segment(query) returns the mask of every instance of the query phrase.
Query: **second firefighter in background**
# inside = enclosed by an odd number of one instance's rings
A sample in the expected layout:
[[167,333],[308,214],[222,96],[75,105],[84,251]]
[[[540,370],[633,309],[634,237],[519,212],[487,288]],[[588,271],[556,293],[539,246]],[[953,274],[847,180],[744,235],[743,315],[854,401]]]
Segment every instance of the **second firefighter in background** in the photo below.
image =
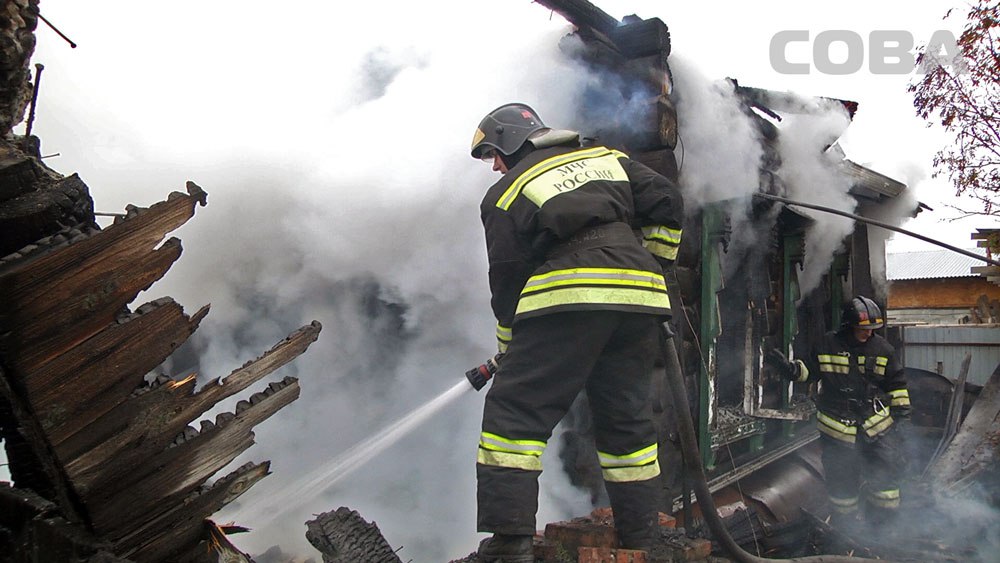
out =
[[821,382],[817,401],[817,427],[821,434],[822,459],[828,496],[837,520],[853,520],[858,513],[862,481],[868,503],[867,519],[877,523],[896,513],[900,503],[900,482],[906,463],[897,422],[910,416],[910,402],[905,373],[894,348],[888,341],[873,332],[885,326],[882,311],[872,299],[859,295],[844,305],[841,328],[827,333],[803,361],[790,362],[780,351],[771,350],[765,359],[787,378],[799,382]]
[[651,377],[661,328],[672,312],[663,273],[673,264],[681,237],[683,202],[675,183],[619,151],[600,146],[582,148],[577,132],[547,128],[530,106],[507,103],[484,117],[473,138],[472,156],[489,162],[504,176],[486,192],[480,209],[486,237],[490,285],[500,351],[505,352],[486,398],[477,463],[478,493],[478,531],[494,533],[480,545],[479,556],[483,561],[531,562],[541,458],[552,432],[580,392],[585,389],[593,415],[596,446],[621,546],[636,549],[648,548],[656,541],[660,492],[657,436],[650,411]]

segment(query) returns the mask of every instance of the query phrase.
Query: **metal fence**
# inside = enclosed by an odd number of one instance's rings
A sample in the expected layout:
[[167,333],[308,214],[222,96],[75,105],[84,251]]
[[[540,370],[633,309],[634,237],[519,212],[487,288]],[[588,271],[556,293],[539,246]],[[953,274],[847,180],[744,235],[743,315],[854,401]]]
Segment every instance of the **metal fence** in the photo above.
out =
[[1000,325],[933,325],[929,326],[902,326],[902,353],[904,366],[923,369],[938,373],[952,379],[958,378],[962,361],[967,353],[971,354],[971,361],[967,381],[983,385],[1000,362]]

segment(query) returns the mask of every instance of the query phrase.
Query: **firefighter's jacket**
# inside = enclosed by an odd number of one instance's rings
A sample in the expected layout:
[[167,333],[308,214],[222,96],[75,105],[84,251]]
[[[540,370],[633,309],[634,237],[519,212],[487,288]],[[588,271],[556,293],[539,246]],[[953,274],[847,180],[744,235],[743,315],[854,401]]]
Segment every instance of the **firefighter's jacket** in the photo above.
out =
[[882,337],[875,334],[865,343],[856,342],[849,328],[826,334],[804,362],[798,361],[797,381],[821,381],[817,401],[817,423],[820,431],[836,439],[851,443],[858,439],[858,433],[863,432],[869,439],[886,432],[893,423],[893,417],[909,416],[910,404],[905,374],[892,345]]
[[673,182],[621,152],[603,147],[577,148],[561,146],[535,150],[524,158],[488,190],[481,204],[481,216],[485,230],[493,310],[498,322],[497,335],[500,352],[506,350],[515,321],[559,311],[605,309],[641,312],[668,316],[671,308],[662,271],[675,260],[681,237],[683,205],[679,189]]

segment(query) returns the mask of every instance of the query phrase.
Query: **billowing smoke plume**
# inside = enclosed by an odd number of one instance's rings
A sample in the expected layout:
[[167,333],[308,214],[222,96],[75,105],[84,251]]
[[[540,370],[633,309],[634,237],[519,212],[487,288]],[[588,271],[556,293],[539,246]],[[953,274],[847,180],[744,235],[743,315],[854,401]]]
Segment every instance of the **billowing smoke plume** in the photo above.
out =
[[674,97],[678,113],[679,144],[675,152],[680,168],[686,203],[693,209],[708,203],[738,198],[747,198],[758,190],[763,153],[759,133],[737,97],[733,82],[709,80],[698,71],[694,63],[674,54],[669,60],[674,80]]
[[[843,154],[829,148],[840,136],[851,122],[846,111],[838,102],[809,104],[817,107],[802,108],[810,113],[785,113],[779,126],[779,151],[781,163],[778,173],[787,188],[786,197],[847,212],[853,212],[857,202],[848,193],[852,185],[852,180],[838,169]],[[823,212],[798,208],[813,220],[805,235],[805,256],[799,280],[799,289],[803,297],[816,287],[828,271],[834,253],[841,248],[843,241],[853,230],[854,220]]]

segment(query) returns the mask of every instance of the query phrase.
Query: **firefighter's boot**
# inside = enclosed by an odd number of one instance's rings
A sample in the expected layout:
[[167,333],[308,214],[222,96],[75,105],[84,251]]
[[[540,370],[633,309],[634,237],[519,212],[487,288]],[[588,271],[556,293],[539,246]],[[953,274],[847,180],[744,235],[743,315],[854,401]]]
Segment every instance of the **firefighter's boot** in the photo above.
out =
[[480,543],[477,553],[478,560],[485,563],[534,563],[533,540],[533,535],[518,535],[495,534],[491,537],[484,540]]

